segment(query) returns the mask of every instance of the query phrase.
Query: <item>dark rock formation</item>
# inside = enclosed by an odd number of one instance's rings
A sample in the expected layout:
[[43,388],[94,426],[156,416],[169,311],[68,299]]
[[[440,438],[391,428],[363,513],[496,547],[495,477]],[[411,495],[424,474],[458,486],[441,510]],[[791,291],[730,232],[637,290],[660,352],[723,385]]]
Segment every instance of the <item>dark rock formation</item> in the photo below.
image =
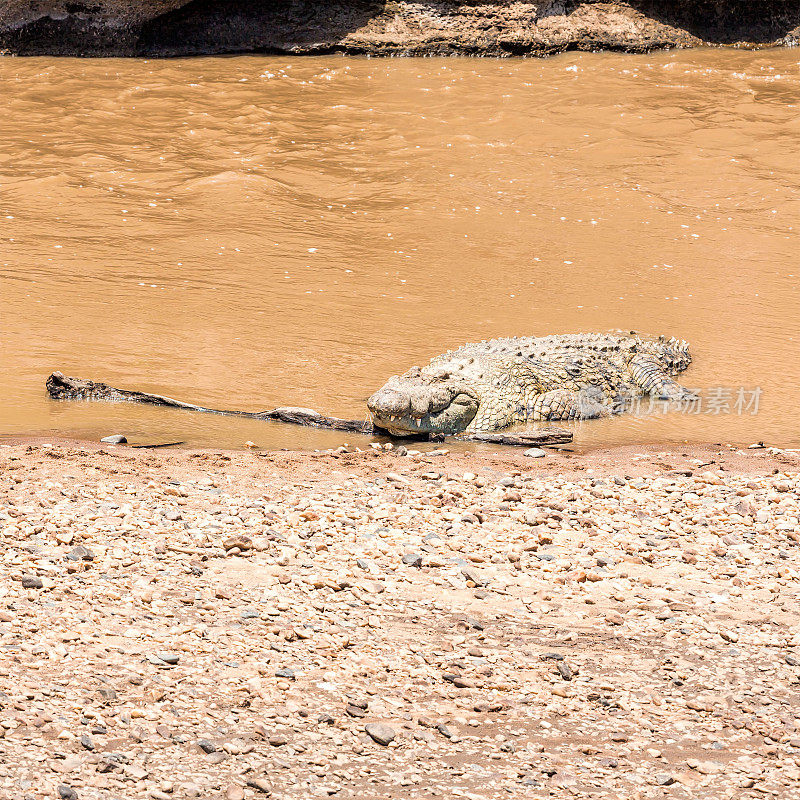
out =
[[628,0],[624,2],[601,2],[597,0],[543,0],[529,3],[506,0],[351,0],[91,0],[0,0],[0,49],[13,54],[164,56],[249,52],[307,54],[336,52],[382,55],[544,55],[571,49],[585,50],[608,49],[639,52],[660,48],[706,45],[765,45],[796,44],[800,36],[800,4],[795,0]]

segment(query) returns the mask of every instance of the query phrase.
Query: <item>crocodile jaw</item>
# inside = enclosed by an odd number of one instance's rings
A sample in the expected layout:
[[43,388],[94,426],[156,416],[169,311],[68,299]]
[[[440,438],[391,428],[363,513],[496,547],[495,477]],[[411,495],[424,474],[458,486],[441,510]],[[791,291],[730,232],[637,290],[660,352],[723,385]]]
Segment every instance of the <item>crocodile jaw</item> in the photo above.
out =
[[383,430],[394,436],[411,436],[429,433],[454,435],[464,431],[478,412],[479,402],[474,392],[465,390],[458,381],[452,383],[409,371],[406,375],[393,377],[367,400],[367,404],[375,428]]

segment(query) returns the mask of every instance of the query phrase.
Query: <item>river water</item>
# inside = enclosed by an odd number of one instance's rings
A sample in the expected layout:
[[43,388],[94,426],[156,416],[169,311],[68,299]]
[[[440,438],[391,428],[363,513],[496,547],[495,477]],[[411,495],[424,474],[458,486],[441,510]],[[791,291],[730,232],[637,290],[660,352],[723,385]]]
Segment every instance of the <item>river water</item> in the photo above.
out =
[[800,262],[800,54],[793,50],[710,50],[649,55],[569,54],[545,60],[287,58],[255,56],[162,61],[0,58],[0,267],[1,291],[0,433],[97,437],[121,430],[134,441],[184,440],[193,445],[240,446],[249,439],[268,447],[328,447],[347,436],[140,406],[50,401],[43,380],[52,369],[215,406],[256,409],[288,404],[314,407],[340,416],[363,417],[365,398],[389,376],[455,345],[494,336],[628,329],[687,338],[695,359],[682,381],[706,392],[701,407],[586,422],[576,426],[576,442],[587,445],[671,441],[800,444]]

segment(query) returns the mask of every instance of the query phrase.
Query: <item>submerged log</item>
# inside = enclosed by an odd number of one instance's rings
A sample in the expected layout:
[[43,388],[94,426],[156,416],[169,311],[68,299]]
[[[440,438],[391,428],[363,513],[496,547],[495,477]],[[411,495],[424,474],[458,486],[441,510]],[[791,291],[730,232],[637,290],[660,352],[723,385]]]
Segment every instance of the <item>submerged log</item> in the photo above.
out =
[[[280,407],[258,412],[216,409],[188,403],[161,395],[113,387],[101,382],[65,376],[62,372],[54,372],[46,379],[46,388],[53,399],[86,399],[141,403],[198,412],[266,420],[317,428],[365,434],[387,435],[385,431],[374,428],[370,420],[348,420],[324,415],[312,409],[296,407]],[[572,433],[564,429],[549,428],[534,431],[510,434],[496,433],[477,434],[461,437],[465,440],[526,447],[564,444],[572,441]]]
[[46,387],[51,397],[55,399],[86,399],[142,403],[198,412],[275,421],[312,427],[362,433],[372,433],[372,425],[369,421],[349,420],[326,416],[311,409],[292,407],[281,407],[258,412],[234,410],[216,409],[188,403],[165,396],[138,391],[116,388],[101,382],[64,376],[62,372],[54,372],[47,378]]
[[533,431],[518,432],[506,434],[497,432],[487,433],[477,433],[464,438],[471,441],[526,447],[549,446],[571,443],[573,435],[569,430],[554,428],[543,428]]

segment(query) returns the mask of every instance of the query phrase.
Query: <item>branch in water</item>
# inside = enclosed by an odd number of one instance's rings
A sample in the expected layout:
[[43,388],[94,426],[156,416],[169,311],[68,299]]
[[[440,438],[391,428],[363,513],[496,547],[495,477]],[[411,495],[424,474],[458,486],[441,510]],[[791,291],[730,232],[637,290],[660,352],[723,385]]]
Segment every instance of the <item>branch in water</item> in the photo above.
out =
[[571,443],[574,434],[567,430],[555,428],[544,428],[533,431],[506,434],[500,433],[478,433],[464,438],[470,441],[474,441],[497,444],[528,447],[557,445]]
[[[46,388],[53,399],[89,399],[149,404],[199,412],[274,421],[310,427],[366,434],[383,434],[383,431],[375,431],[370,421],[349,420],[323,415],[311,409],[291,407],[283,407],[257,412],[215,409],[183,402],[165,396],[112,387],[100,382],[69,377],[60,372],[54,372],[47,378]],[[464,438],[470,441],[478,441],[496,444],[531,447],[535,446],[565,444],[573,440],[572,433],[562,429],[549,428],[535,431],[511,434],[493,433],[476,434]]]
[[56,399],[88,399],[149,404],[205,413],[233,416],[264,420],[271,420],[305,426],[368,434],[372,432],[372,426],[370,422],[329,417],[310,409],[290,407],[283,407],[257,412],[218,409],[214,409],[180,401],[165,396],[112,387],[100,382],[68,377],[59,372],[54,372],[47,379],[46,386],[50,396]]

